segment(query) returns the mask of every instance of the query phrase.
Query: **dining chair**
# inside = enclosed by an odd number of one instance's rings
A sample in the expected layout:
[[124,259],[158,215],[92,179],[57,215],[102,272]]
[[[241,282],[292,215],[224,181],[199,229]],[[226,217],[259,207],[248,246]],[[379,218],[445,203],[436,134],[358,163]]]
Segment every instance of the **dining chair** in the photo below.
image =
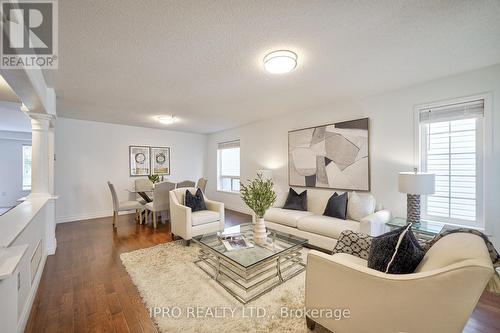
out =
[[207,179],[202,177],[203,178],[200,178],[197,182],[197,183],[196,187],[201,189],[202,192],[205,193],[206,185],[208,180]]
[[140,212],[144,209],[144,205],[137,201],[119,201],[116,193],[114,185],[108,181],[107,183],[111,193],[113,206],[113,228],[117,227],[116,226],[116,222],[117,216],[119,211],[125,211],[136,210],[136,219],[140,222]]
[[[169,192],[175,189],[176,184],[171,182],[163,182],[161,183],[157,183],[154,188],[153,194],[154,198],[153,202],[148,203],[145,205],[146,211],[152,212],[153,216],[153,225],[156,230],[157,226],[157,212],[167,211],[170,216],[170,207],[169,196]],[[146,212],[146,219],[148,214]]]
[[[154,184],[147,178],[139,178],[134,180],[135,191],[149,192],[153,192],[154,186]],[[137,201],[138,201],[143,204],[146,204],[146,201],[139,195],[137,195]]]
[[180,188],[193,187],[195,186],[195,182],[187,180],[184,180],[184,181],[177,183],[177,184],[176,188]]

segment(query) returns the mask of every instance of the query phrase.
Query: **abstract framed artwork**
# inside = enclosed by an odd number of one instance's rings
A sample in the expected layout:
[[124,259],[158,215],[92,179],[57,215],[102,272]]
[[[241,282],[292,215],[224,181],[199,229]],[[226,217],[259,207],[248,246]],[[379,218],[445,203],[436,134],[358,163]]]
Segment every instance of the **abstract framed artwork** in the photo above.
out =
[[157,175],[170,175],[170,147],[151,147],[152,174]]
[[296,186],[367,191],[370,190],[369,141],[369,118],[355,120],[290,131],[288,135],[289,171],[289,186]]
[[151,174],[150,151],[150,147],[146,146],[129,146],[129,160],[130,176],[145,176]]

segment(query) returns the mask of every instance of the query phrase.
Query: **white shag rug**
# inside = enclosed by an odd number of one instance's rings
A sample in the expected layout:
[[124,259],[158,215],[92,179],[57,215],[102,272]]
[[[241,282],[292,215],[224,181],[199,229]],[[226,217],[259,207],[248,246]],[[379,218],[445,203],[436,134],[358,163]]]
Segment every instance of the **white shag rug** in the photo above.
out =
[[[150,314],[161,311],[159,315],[151,315],[160,332],[276,332],[309,332],[305,323],[305,317],[300,314],[304,307],[304,293],[305,271],[248,304],[242,305],[195,264],[199,248],[195,244],[187,247],[180,241],[162,244],[148,248],[121,254],[121,260],[137,288]],[[291,310],[295,311],[295,316],[285,315]],[[317,325],[315,332],[322,332],[322,328]]]

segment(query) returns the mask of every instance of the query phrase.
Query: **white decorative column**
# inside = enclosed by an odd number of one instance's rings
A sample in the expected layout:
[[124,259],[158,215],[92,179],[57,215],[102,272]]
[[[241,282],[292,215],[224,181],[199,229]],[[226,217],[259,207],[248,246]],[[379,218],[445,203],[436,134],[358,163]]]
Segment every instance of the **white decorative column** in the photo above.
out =
[[47,114],[42,114],[31,112],[28,114],[31,119],[32,129],[32,175],[31,194],[49,194],[49,132],[50,122],[53,117]]
[[52,122],[49,128],[48,137],[48,178],[49,183],[48,185],[49,193],[54,196],[55,194],[55,182],[54,178],[55,166],[55,127]]
[[32,172],[31,197],[36,197],[47,196],[51,198],[47,203],[46,214],[45,218],[46,224],[46,230],[45,234],[47,255],[54,254],[57,246],[55,234],[55,207],[54,184],[54,121],[55,117],[53,115],[31,112],[27,112],[28,116],[31,118],[32,128]]

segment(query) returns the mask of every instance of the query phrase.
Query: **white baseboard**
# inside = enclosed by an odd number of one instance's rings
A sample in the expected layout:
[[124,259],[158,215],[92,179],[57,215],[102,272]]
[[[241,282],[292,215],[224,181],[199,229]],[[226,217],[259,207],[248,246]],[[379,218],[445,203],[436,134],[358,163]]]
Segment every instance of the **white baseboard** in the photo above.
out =
[[[112,212],[106,210],[106,211],[87,213],[78,214],[66,216],[62,216],[56,217],[56,222],[57,224],[61,223],[65,223],[84,220],[100,218],[108,217],[112,217]],[[245,214],[251,215],[251,212],[247,209],[243,208],[238,205],[225,204],[225,208],[231,210],[239,212]],[[127,211],[123,212],[119,212],[119,215],[125,215],[133,213],[135,211]]]
[[[66,216],[62,216],[56,217],[56,222],[57,224],[84,220],[91,219],[109,217],[111,217],[113,213],[107,210],[106,211],[87,213],[78,214]],[[119,215],[124,215],[132,213],[134,211],[126,211],[122,212],[119,212]]]
[[20,333],[24,333],[31,311],[38,289],[39,284],[43,273],[46,262],[47,254],[44,254],[37,273],[33,282],[22,313],[19,319],[18,323],[17,332]]

